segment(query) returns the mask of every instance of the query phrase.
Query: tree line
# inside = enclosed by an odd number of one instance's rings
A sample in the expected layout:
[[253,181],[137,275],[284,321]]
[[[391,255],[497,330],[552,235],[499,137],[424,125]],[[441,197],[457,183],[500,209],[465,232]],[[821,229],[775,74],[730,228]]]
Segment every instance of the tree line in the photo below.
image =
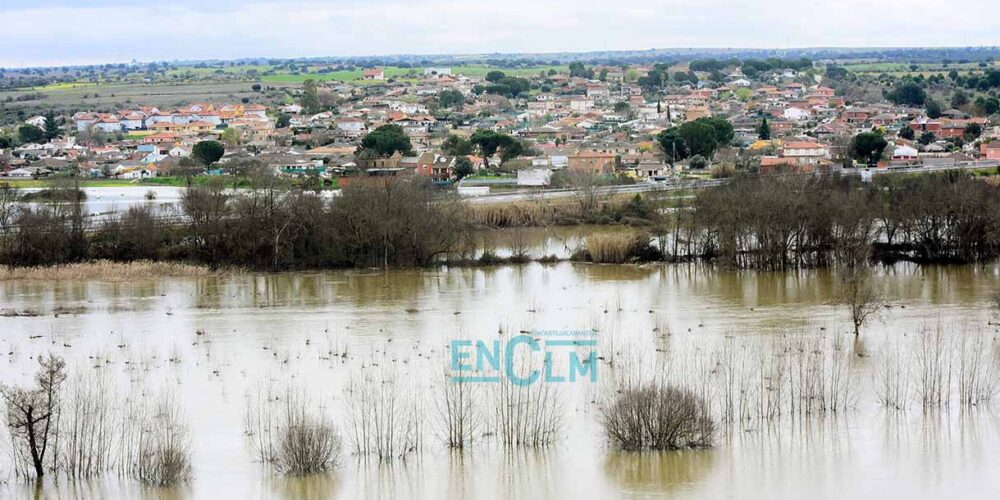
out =
[[[465,261],[475,245],[475,224],[503,227],[506,217],[479,217],[458,198],[434,189],[426,180],[390,179],[346,185],[340,196],[328,199],[306,190],[291,188],[271,174],[252,174],[246,190],[232,191],[220,181],[186,188],[177,213],[163,213],[149,206],[138,206],[96,221],[85,216],[82,197],[70,194],[47,197],[48,203],[24,204],[14,189],[0,186],[0,264],[11,266],[45,266],[100,259],[123,262],[142,260],[180,261],[268,270],[307,268],[426,266],[443,260]],[[595,202],[581,188],[575,222],[626,224],[647,228],[650,245],[635,245],[641,252],[621,260],[700,260],[733,267],[771,270],[846,265],[855,267],[875,261],[908,260],[921,263],[972,263],[1000,258],[1000,187],[960,171],[938,174],[877,176],[868,184],[853,176],[741,175],[718,187],[700,190],[690,205],[663,212],[639,196],[617,209],[623,217],[608,217],[608,205]]]
[[357,183],[343,188],[341,195],[328,200],[311,191],[290,188],[271,174],[252,174],[249,189],[232,191],[221,180],[185,189],[178,213],[164,212],[148,205],[131,207],[126,211],[94,221],[85,214],[82,197],[51,197],[64,201],[41,204],[21,203],[15,189],[0,186],[0,264],[11,266],[43,266],[102,259],[114,261],[163,260],[198,262],[213,266],[232,266],[260,269],[355,267],[406,267],[427,265],[457,247],[467,234],[463,204],[422,181],[390,179],[376,183]]
[[723,186],[699,192],[691,210],[679,215],[674,232],[677,241],[672,258],[701,258],[736,267],[774,270],[841,264],[854,264],[870,260],[892,261],[902,259],[925,263],[966,263],[986,261],[1000,257],[1000,187],[960,172],[939,174],[876,176],[872,183],[863,183],[856,177],[780,175],[760,177],[740,176]]

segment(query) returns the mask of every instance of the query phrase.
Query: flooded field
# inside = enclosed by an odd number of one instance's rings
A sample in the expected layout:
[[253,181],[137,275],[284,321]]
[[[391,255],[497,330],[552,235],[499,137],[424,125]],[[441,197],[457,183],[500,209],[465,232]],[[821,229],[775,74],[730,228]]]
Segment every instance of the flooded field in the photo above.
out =
[[[189,429],[193,479],[183,487],[164,490],[146,487],[112,472],[91,480],[47,479],[39,488],[16,478],[10,469],[9,442],[2,443],[0,497],[23,498],[590,498],[993,498],[1000,485],[1000,401],[967,407],[955,402],[925,410],[914,390],[907,392],[905,409],[885,408],[876,388],[882,362],[896,349],[915,349],[922,332],[935,331],[953,343],[966,335],[985,339],[989,355],[998,347],[991,321],[991,298],[1000,281],[997,267],[919,267],[903,264],[877,271],[892,306],[855,341],[845,309],[836,305],[839,280],[830,270],[777,273],[734,272],[693,265],[612,266],[564,263],[478,268],[444,268],[403,271],[340,271],[153,280],[126,283],[25,281],[0,281],[0,382],[27,385],[34,376],[39,355],[50,352],[66,358],[71,380],[103,380],[113,401],[130,394],[151,398],[168,393],[177,399]],[[600,423],[599,404],[623,376],[669,375],[717,395],[728,386],[709,380],[724,368],[711,353],[760,351],[775,345],[802,345],[828,353],[829,366],[844,366],[849,400],[841,410],[721,423],[715,447],[705,450],[633,453],[618,451],[606,441]],[[594,331],[599,340],[598,381],[553,383],[561,417],[551,446],[505,448],[497,443],[487,423],[471,446],[456,452],[443,445],[434,408],[441,387],[448,383],[449,343],[455,339],[489,339],[538,331]],[[335,472],[299,477],[280,476],[257,462],[244,433],[248,398],[267,387],[296,387],[329,414],[343,438],[343,452]],[[348,387],[367,372],[394,376],[398,398],[417,409],[420,439],[404,457],[382,462],[352,452]],[[566,255],[579,241],[570,231],[553,237],[531,236],[532,253]],[[721,414],[727,400],[720,396],[712,402]],[[488,406],[490,387],[483,387],[482,404]]]

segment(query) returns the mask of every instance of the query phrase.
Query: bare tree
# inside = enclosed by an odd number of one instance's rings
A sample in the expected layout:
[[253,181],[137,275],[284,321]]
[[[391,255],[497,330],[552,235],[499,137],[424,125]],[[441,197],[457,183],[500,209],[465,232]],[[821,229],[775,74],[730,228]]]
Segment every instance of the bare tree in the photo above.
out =
[[19,194],[17,189],[13,187],[8,183],[0,183],[0,255],[5,249],[8,235],[12,230],[12,224],[18,211],[21,206],[19,200]]
[[[61,358],[50,353],[47,357],[39,357],[39,370],[35,378],[36,387],[29,389],[3,386],[0,392],[6,403],[7,409],[7,423],[15,448],[15,462],[28,458],[36,478],[42,478],[46,469],[46,457],[55,436],[54,426],[60,406],[59,390],[66,378],[65,363]],[[18,471],[28,472],[26,467],[18,467]]]
[[888,303],[887,299],[878,291],[872,282],[870,272],[867,268],[858,266],[845,271],[842,283],[841,303],[847,307],[850,313],[855,336],[859,336],[861,327],[871,320],[878,318]]

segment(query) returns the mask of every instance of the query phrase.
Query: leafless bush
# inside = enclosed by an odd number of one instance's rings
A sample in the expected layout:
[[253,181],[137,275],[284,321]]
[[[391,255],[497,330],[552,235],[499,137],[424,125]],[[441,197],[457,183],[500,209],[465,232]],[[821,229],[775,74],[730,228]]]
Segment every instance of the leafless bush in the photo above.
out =
[[59,466],[71,477],[89,477],[105,472],[113,466],[114,441],[119,438],[118,430],[123,423],[115,410],[113,398],[109,396],[116,393],[107,377],[101,372],[78,373],[71,380],[64,402],[59,425]]
[[911,390],[911,379],[908,372],[908,363],[909,359],[897,341],[883,350],[873,372],[873,385],[876,396],[880,404],[885,408],[899,410],[906,409]]
[[626,450],[640,450],[644,449],[663,450],[708,447],[713,444],[715,426],[710,414],[707,403],[692,392],[675,386],[657,383],[622,388],[611,403],[601,408],[602,424],[606,435],[615,444]]
[[347,404],[348,416],[349,436],[354,452],[363,456],[375,456],[381,461],[388,461],[404,457],[418,449],[421,444],[422,426],[421,414],[419,406],[419,396],[403,387],[400,379],[396,371],[373,368],[365,371],[351,381],[345,389],[344,398]]
[[843,344],[836,342],[828,347],[818,339],[812,342],[793,341],[790,347],[789,394],[791,403],[790,413],[802,415],[835,413],[846,410],[854,405],[853,383],[849,367],[850,354],[843,348]]
[[248,397],[244,422],[244,429],[251,447],[258,458],[280,472],[292,474],[305,474],[327,470],[335,466],[341,452],[341,441],[333,424],[304,396],[290,389],[279,395],[269,386]]
[[959,339],[956,347],[957,355],[958,400],[961,406],[968,407],[990,402],[997,394],[1000,389],[1000,369],[997,365],[996,348],[988,337],[978,332],[963,334]]
[[[562,421],[562,402],[555,385],[539,379],[527,384],[522,384],[510,378],[505,372],[498,382],[491,385],[494,414],[493,424],[500,440],[505,447],[538,447],[550,445],[556,440],[558,428]],[[527,373],[538,366],[530,358],[525,357],[512,362],[519,373]],[[501,360],[501,366],[506,366],[505,361]]]
[[438,390],[435,405],[439,428],[438,432],[442,440],[450,448],[460,449],[465,448],[473,441],[479,432],[482,424],[482,416],[479,406],[481,402],[476,390],[477,385],[454,380],[446,373]]
[[934,329],[925,328],[919,332],[913,366],[914,372],[914,388],[918,398],[925,409],[950,405],[951,388],[953,373],[953,359],[950,342],[945,336],[940,326]]
[[124,470],[144,484],[155,486],[169,486],[183,483],[189,480],[191,475],[190,446],[188,431],[179,407],[172,395],[166,394],[157,398],[156,402],[146,402],[140,403],[138,418],[130,424],[138,428],[133,441],[126,441],[122,444],[128,447],[123,463]]

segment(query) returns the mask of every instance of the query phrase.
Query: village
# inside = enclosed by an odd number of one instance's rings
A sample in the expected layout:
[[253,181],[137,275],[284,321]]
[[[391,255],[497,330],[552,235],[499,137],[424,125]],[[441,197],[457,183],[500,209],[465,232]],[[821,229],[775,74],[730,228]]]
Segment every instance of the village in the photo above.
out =
[[[245,98],[240,102],[193,102],[174,107],[137,105],[118,109],[81,109],[71,114],[39,114],[12,128],[0,146],[0,179],[38,179],[73,174],[82,179],[150,180],[181,176],[230,174],[249,165],[295,179],[310,179],[313,185],[335,187],[371,176],[424,176],[441,185],[484,186],[492,188],[565,186],[565,173],[586,173],[611,183],[660,182],[676,176],[721,178],[743,171],[762,174],[786,171],[804,174],[837,172],[843,169],[904,169],[923,166],[996,166],[1000,156],[1000,126],[989,118],[997,98],[968,96],[957,90],[951,101],[940,104],[911,81],[900,79],[895,96],[862,100],[837,90],[843,69],[811,61],[775,59],[763,61],[690,61],[684,66],[660,64],[621,66],[571,64],[566,72],[552,68],[527,76],[509,76],[501,69],[465,74],[460,67],[426,67],[403,78],[392,78],[383,67],[366,68],[359,81],[310,81],[286,89],[286,104],[269,106]],[[209,141],[224,145],[220,157],[206,159],[193,154],[198,144]]]
[[0,0],[0,229],[0,499],[549,500],[788,500],[995,499],[1000,488],[1000,60],[995,0],[970,0],[957,8],[911,0],[806,4],[790,0],[462,1],[402,0]]

